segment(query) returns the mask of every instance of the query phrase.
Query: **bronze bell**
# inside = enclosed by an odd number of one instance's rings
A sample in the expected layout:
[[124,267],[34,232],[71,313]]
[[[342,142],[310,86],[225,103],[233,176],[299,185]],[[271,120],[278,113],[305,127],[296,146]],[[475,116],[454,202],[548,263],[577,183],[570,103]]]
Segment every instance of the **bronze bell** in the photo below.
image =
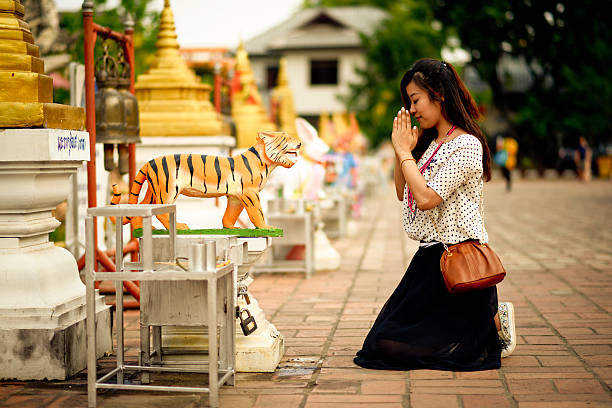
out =
[[126,122],[123,101],[123,97],[117,89],[118,79],[118,70],[117,63],[114,58],[108,55],[108,48],[105,43],[104,48],[104,54],[100,57],[96,63],[96,81],[98,86],[98,90],[95,95],[96,117],[96,143],[104,143],[104,162],[105,170],[110,171],[115,167],[114,158],[114,144],[125,143]]
[[121,174],[127,173],[129,169],[128,143],[140,143],[141,141],[139,134],[139,115],[138,102],[136,96],[130,92],[131,76],[130,65],[124,59],[121,54],[119,64],[120,72],[118,80],[118,84],[117,88],[122,98],[123,107],[126,126],[124,142],[122,144],[118,144],[119,170]]

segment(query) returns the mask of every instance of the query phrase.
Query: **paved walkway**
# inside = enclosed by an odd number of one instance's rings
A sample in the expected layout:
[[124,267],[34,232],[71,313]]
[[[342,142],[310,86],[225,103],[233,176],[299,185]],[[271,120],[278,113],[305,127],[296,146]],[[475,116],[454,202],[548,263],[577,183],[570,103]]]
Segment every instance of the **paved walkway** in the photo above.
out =
[[[275,373],[238,373],[235,388],[224,387],[221,392],[221,407],[262,408],[370,407],[455,408],[496,407],[545,408],[612,407],[612,183],[598,181],[586,184],[565,180],[519,181],[509,194],[498,180],[488,184],[486,189],[487,223],[493,248],[498,252],[509,272],[507,278],[499,287],[499,299],[514,301],[517,317],[518,343],[515,353],[503,361],[501,370],[468,373],[428,371],[394,372],[361,369],[352,363],[352,358],[384,302],[401,278],[416,247],[401,231],[400,210],[390,191],[378,201],[368,201],[356,235],[333,242],[342,256],[342,265],[338,271],[317,273],[309,280],[295,274],[263,274],[256,277],[251,289],[267,316],[285,336],[287,351]],[[85,372],[68,381],[0,383],[0,407],[67,407],[86,406]],[[98,397],[100,407],[207,407],[207,397],[192,395],[101,392]],[[135,311],[129,317],[128,354],[133,356],[137,338]]]

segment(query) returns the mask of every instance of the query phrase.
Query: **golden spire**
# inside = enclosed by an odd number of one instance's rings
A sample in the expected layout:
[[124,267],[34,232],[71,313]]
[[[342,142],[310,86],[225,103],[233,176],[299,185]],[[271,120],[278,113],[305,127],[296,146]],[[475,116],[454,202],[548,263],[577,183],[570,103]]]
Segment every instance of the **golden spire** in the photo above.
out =
[[[261,97],[257,88],[255,78],[250,63],[247,52],[241,39],[236,54],[235,74],[237,77],[242,89],[248,89],[250,98],[255,100],[257,103],[261,103]],[[238,104],[241,100],[237,100]]]
[[235,72],[235,79],[238,89],[232,94],[232,117],[236,125],[237,135],[237,147],[242,148],[249,147],[255,143],[258,131],[272,131],[276,130],[276,126],[271,122],[261,99],[244,45],[241,40],[236,53]]
[[337,138],[345,137],[349,128],[346,119],[346,115],[342,112],[333,112],[332,115],[333,128]]
[[319,120],[319,124],[318,133],[320,138],[329,146],[333,148],[335,140],[335,136],[332,127],[332,123],[327,112],[321,112]]
[[165,0],[160,20],[160,27],[156,44],[157,48],[154,61],[147,73],[140,75],[135,85],[136,94],[139,104],[141,136],[197,136],[220,135],[222,126],[220,115],[215,112],[210,100],[211,86],[203,83],[188,66],[180,54],[173,14],[171,9],[169,0]]
[[177,40],[177,36],[175,26],[173,14],[168,0],[166,0],[160,18],[160,26],[157,38],[156,45],[157,49],[155,54],[156,58],[151,67],[166,67],[170,68],[183,67],[187,68],[185,61],[181,57],[179,52],[180,46]]
[[248,58],[248,54],[244,46],[242,39],[241,39],[238,46],[236,54],[236,61],[235,70],[243,72],[252,72],[249,59]]
[[43,60],[39,58],[39,49],[35,44],[29,25],[23,20],[25,11],[23,6],[19,0],[0,0],[0,128],[9,127],[39,127],[78,130],[84,129],[85,120],[84,109],[53,103],[53,82],[52,78],[44,74],[44,65]]
[[272,99],[277,107],[277,112],[278,122],[280,125],[280,129],[293,135],[297,135],[295,124],[296,114],[294,106],[294,102],[293,95],[288,82],[286,71],[286,58],[281,58],[279,62],[279,69],[277,79],[277,84],[272,93]]

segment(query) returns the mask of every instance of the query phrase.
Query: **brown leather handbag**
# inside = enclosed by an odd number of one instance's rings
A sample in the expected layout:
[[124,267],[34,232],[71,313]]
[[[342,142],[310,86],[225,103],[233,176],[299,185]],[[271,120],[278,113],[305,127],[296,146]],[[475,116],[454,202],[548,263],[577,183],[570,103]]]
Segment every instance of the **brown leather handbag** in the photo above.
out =
[[448,247],[445,244],[445,251],[442,256],[440,262],[440,266],[447,289],[450,293],[461,293],[466,291],[482,289],[495,285],[504,279],[506,272],[498,256],[490,247],[487,243],[481,243],[478,241],[467,241]]
[[[453,293],[460,293],[472,290],[483,289],[495,285],[503,280],[506,274],[505,269],[496,253],[492,250],[488,244],[477,240],[471,240],[448,246],[443,243],[445,249],[440,261],[440,267],[448,292]],[[482,239],[484,239],[484,209],[482,191],[481,191],[479,207],[482,221]],[[442,241],[435,222],[432,220],[435,229],[439,239]]]

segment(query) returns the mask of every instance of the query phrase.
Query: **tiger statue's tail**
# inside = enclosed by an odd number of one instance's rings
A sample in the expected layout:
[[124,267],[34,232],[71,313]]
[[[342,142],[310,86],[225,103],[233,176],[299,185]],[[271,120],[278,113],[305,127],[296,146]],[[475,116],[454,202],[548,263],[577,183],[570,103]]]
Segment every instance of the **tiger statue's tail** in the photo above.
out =
[[[149,163],[146,163],[139,171],[136,175],[131,187],[128,202],[130,204],[137,204],[139,195],[141,191],[143,184],[147,180],[146,173],[149,167]],[[117,184],[111,185],[113,194],[111,198],[110,204],[115,205],[119,204],[121,200],[121,193]],[[134,228],[142,228],[142,217],[124,217],[123,224],[131,223]],[[150,185],[141,203],[152,203],[152,189]],[[110,220],[114,225],[116,222],[116,218],[111,215]]]

